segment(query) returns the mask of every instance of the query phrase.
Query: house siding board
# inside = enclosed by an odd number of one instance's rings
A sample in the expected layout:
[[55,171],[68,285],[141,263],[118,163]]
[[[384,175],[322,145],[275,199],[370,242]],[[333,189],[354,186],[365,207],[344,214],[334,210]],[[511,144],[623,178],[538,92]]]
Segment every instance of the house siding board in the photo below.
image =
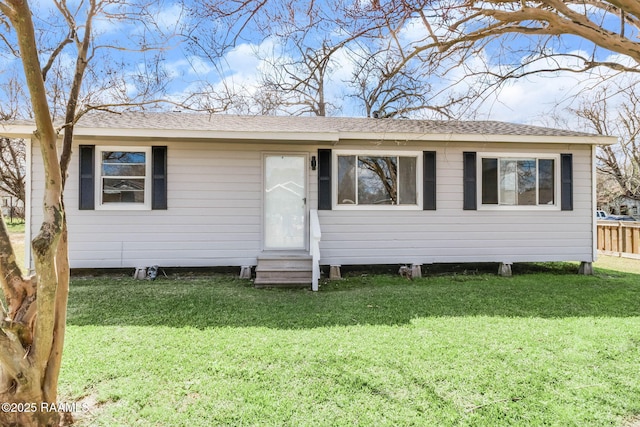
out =
[[[261,233],[261,195],[262,177],[261,173],[262,151],[278,150],[283,147],[256,146],[244,147],[227,144],[168,142],[167,171],[168,210],[126,211],[78,211],[78,179],[69,179],[65,192],[69,223],[70,258],[72,268],[104,267],[109,268],[149,266],[155,264],[167,266],[218,266],[255,264],[260,249]],[[41,200],[43,179],[35,176],[33,201]],[[77,161],[71,164],[70,176],[77,177]],[[41,222],[42,216],[36,211],[37,217],[33,221]],[[138,143],[124,143],[130,146],[145,145]],[[96,141],[95,145],[110,145]],[[148,145],[161,145],[155,142]]]
[[416,263],[461,262],[514,262],[537,261],[592,260],[592,192],[590,147],[571,147],[573,158],[573,187],[574,211],[508,210],[485,210],[463,211],[463,152],[469,151],[505,153],[511,152],[514,156],[533,153],[558,154],[558,148],[547,146],[510,146],[502,144],[484,144],[480,150],[470,145],[460,144],[437,147],[437,210],[400,212],[378,211],[336,211],[319,213],[323,236],[321,247],[321,264]]
[[[437,210],[394,211],[340,210],[318,211],[322,230],[321,264],[366,264],[455,262],[592,261],[592,216],[591,147],[573,146],[484,143],[480,146],[463,143],[431,143],[427,145],[409,144],[399,148],[393,144],[379,146],[381,150],[435,151],[437,172],[436,190]],[[286,145],[211,143],[176,141],[153,141],[148,144],[168,146],[167,171],[168,211],[82,211],[78,209],[78,158],[72,160],[65,201],[68,208],[71,268],[96,268],[135,267],[152,265],[193,267],[202,266],[255,265],[262,248],[262,156],[264,152],[301,152],[317,155],[320,144]],[[573,153],[573,211],[487,210],[466,211],[462,209],[463,155],[464,151],[506,153]],[[43,217],[39,207],[42,199],[44,182],[39,157],[34,155],[32,191],[32,234],[36,232]],[[318,208],[318,171],[308,170],[308,196],[310,209]],[[334,149],[375,150],[370,142],[359,144],[344,144]],[[141,146],[145,143],[125,142],[125,146]],[[114,144],[90,141],[97,146]]]

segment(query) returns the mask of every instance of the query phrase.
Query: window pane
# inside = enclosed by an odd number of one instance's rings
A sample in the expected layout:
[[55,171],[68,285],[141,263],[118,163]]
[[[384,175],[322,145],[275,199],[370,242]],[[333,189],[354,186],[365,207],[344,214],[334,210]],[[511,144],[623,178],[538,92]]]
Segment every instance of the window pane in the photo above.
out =
[[338,156],[338,199],[337,204],[355,204],[356,202],[356,156]]
[[102,203],[144,203],[144,193],[145,179],[124,179],[104,178],[103,181]]
[[144,203],[145,191],[146,161],[146,153],[133,151],[101,151],[102,195],[102,204],[119,203]]
[[102,176],[145,176],[145,164],[111,164],[105,163],[102,167]]
[[398,204],[417,204],[416,177],[417,157],[400,157],[399,162],[400,168],[399,172],[400,176],[399,183],[400,187],[399,192],[400,199]]
[[397,200],[397,157],[358,156],[358,204],[372,204],[377,205],[396,204]]
[[102,154],[102,176],[145,176],[145,152],[116,152],[104,151]]
[[498,204],[498,158],[482,158],[482,204]]
[[510,159],[500,160],[500,204],[505,205],[537,205],[536,178],[537,180],[536,159],[515,160]]
[[515,205],[517,200],[516,196],[517,182],[517,162],[513,160],[500,160],[500,204],[507,205]]
[[539,199],[538,203],[541,205],[552,205],[555,203],[554,196],[554,189],[555,185],[554,180],[554,159],[540,159],[538,162],[539,177],[538,175]]
[[103,164],[108,163],[110,164],[131,163],[145,164],[145,152],[118,152],[102,151],[102,158]]
[[536,179],[537,175],[536,168],[536,163],[535,159],[530,159],[526,160],[519,160],[517,163],[518,184],[517,191],[517,205],[537,205],[536,194]]

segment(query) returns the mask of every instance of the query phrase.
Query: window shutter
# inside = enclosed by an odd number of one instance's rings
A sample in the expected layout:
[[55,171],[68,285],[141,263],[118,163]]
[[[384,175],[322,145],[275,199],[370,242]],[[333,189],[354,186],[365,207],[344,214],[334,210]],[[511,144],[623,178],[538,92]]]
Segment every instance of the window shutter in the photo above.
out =
[[572,154],[561,154],[561,210],[573,210],[573,179]]
[[463,210],[477,210],[477,196],[476,173],[476,152],[463,152]]
[[423,151],[423,210],[436,210],[436,151]]
[[167,146],[152,146],[152,210],[167,210]]
[[318,149],[318,210],[332,210],[332,184],[331,179],[332,171],[331,173],[332,149]]
[[79,210],[95,210],[95,146],[91,145],[79,145],[79,173],[80,177],[79,188]]

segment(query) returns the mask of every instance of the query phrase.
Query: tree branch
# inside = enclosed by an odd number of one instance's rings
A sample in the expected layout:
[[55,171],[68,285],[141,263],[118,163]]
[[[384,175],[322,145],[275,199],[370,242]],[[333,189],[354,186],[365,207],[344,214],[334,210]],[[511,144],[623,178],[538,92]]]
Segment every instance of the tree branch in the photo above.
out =
[[47,75],[54,62],[61,53],[66,45],[72,43],[75,36],[73,31],[71,31],[68,37],[60,43],[52,53],[44,67],[42,69],[43,80],[46,81]]
[[47,94],[38,59],[38,52],[35,41],[35,31],[31,17],[31,12],[26,2],[15,0],[10,1],[17,14],[12,24],[16,30],[27,84],[34,112],[37,130],[33,137],[40,142],[45,175],[45,187],[43,205],[44,211],[43,222],[39,232],[32,242],[32,246],[38,273],[36,308],[38,317],[35,327],[32,357],[34,365],[43,374],[51,350],[55,311],[55,296],[58,282],[54,262],[56,248],[62,227],[62,218],[64,214],[61,204],[62,182],[58,160],[56,144],[57,138],[52,121],[47,98]]
[[0,365],[6,374],[7,374],[21,385],[27,384],[29,380],[26,376],[28,373],[28,363],[26,357],[27,352],[20,344],[17,338],[13,337],[11,332],[0,328],[0,348],[3,348],[0,352]]
[[[90,6],[87,15],[84,31],[84,36],[82,41],[77,40],[78,51],[74,75],[71,86],[65,113],[65,123],[67,126],[64,131],[62,149],[59,165],[62,178],[62,187],[64,188],[66,182],[68,166],[71,158],[73,129],[77,107],[77,103],[88,63],[88,52],[90,47],[92,36],[92,23],[97,11],[96,0],[90,0]],[[62,4],[58,0],[54,1],[62,13],[66,16],[70,14],[66,6],[66,2]],[[69,26],[75,25],[75,20],[68,18]],[[75,30],[72,26],[70,31],[74,32]]]
[[35,293],[35,289],[28,285],[28,280],[23,277],[21,270],[18,265],[8,231],[0,211],[0,283],[2,287],[8,307],[8,316],[13,320],[27,298]]

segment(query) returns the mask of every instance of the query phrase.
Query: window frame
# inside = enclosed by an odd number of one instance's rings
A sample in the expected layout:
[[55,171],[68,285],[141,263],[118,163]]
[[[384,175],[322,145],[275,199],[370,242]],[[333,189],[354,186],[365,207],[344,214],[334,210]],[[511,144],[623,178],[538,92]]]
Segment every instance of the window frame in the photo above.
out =
[[[423,202],[423,151],[401,151],[385,150],[381,151],[373,150],[332,150],[332,160],[333,166],[331,171],[332,189],[332,210],[359,210],[382,211],[412,210],[422,210]],[[339,163],[337,158],[341,156],[349,156],[394,157],[412,157],[416,158],[416,173],[415,177],[416,197],[416,204],[377,205],[371,204],[338,204],[338,197],[339,188],[338,175]]]
[[[477,202],[478,210],[498,210],[507,211],[511,210],[516,211],[524,210],[549,211],[561,211],[561,174],[561,155],[553,153],[523,153],[517,152],[513,153],[505,152],[478,152],[476,162]],[[500,165],[503,160],[519,161],[530,160],[536,160],[536,204],[528,205],[514,205],[500,204],[500,190],[499,186],[500,178]],[[498,167],[498,187],[496,188],[498,199],[498,204],[483,204],[482,196],[483,194],[483,159],[497,159]],[[553,160],[554,164],[553,171],[554,175],[553,192],[554,204],[538,204],[539,196],[539,160]]]
[[[148,146],[95,146],[95,210],[152,210],[152,147]],[[102,164],[102,152],[145,152],[144,203],[103,203],[102,197],[103,195],[103,185]]]

